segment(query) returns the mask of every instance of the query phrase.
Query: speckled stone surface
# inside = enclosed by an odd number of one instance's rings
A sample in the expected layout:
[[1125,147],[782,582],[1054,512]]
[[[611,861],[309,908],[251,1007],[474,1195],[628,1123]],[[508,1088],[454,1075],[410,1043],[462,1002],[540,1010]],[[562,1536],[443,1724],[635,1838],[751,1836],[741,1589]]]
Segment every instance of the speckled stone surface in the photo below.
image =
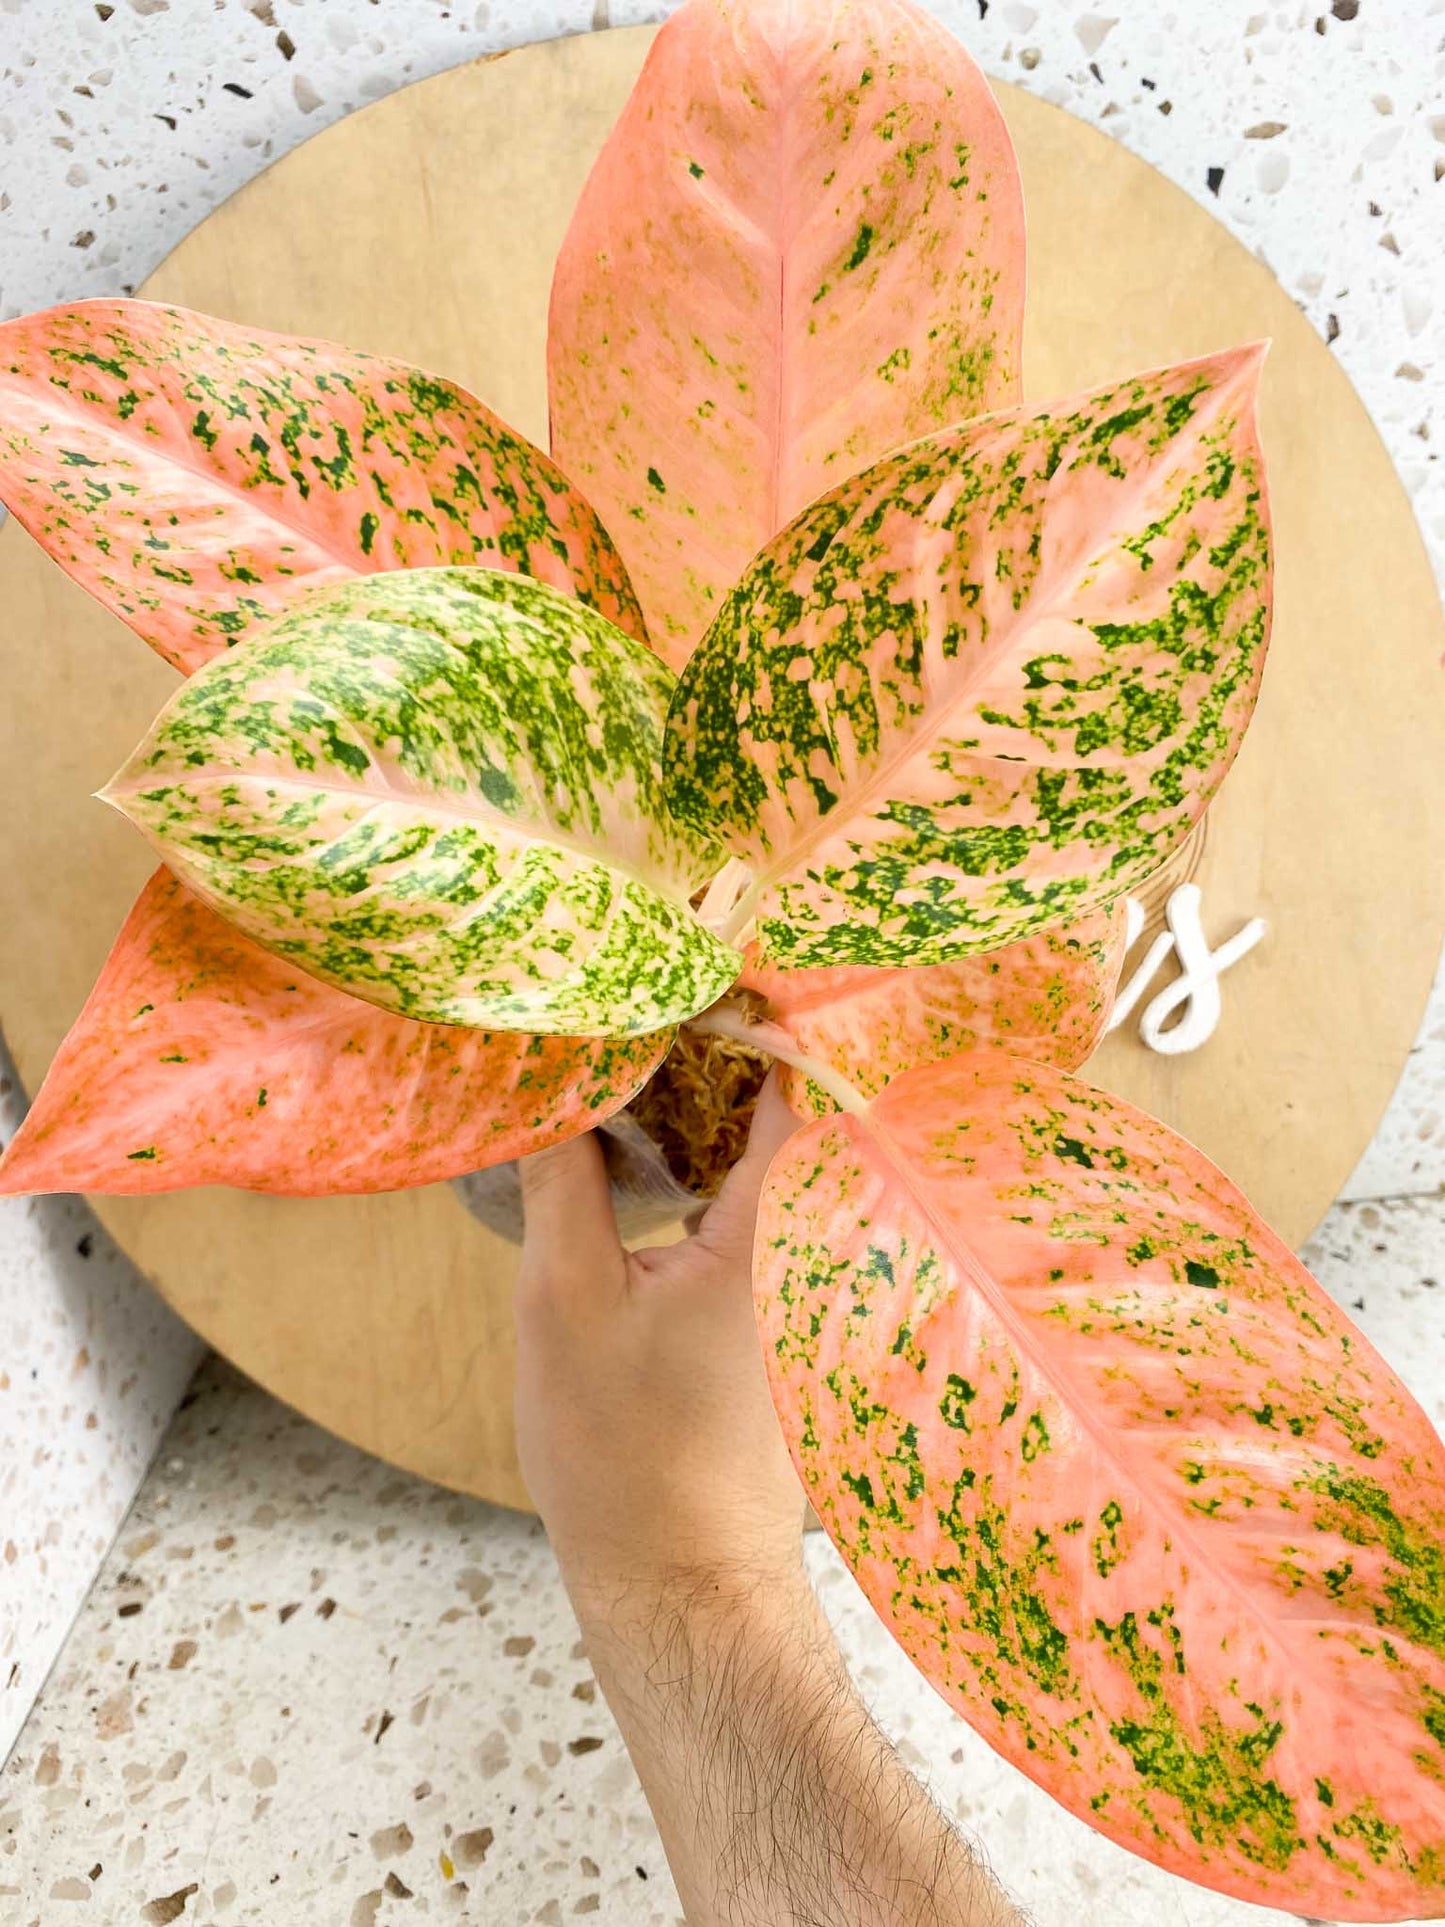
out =
[[[4,1782],[13,1851],[0,1859],[0,1919],[142,1919],[141,1907],[198,1882],[179,1919],[367,1922],[432,1911],[492,1922],[599,1912],[612,1921],[674,1918],[654,1842],[643,1883],[625,1857],[652,1837],[616,1742],[573,1756],[572,1697],[582,1679],[544,1547],[531,1527],[411,1485],[308,1432],[253,1394],[213,1380],[182,1421],[181,1474],[159,1468]],[[935,7],[988,67],[1104,127],[1206,204],[1269,264],[1333,346],[1379,424],[1439,562],[1445,557],[1445,492],[1439,460],[1445,192],[1445,0],[1214,0],[1210,6],[955,0]],[[217,203],[274,158],[352,108],[457,61],[534,38],[659,17],[665,8],[591,0],[0,0],[0,317],[80,296],[130,289]],[[0,1755],[17,1731],[197,1357],[196,1342],[149,1296],[78,1204],[0,1201]],[[1416,1380],[1431,1360],[1441,1383],[1444,1315],[1429,1284],[1445,1230],[1445,991],[1440,987],[1394,1104],[1346,1195],[1405,1199],[1336,1209],[1320,1237],[1329,1276]],[[962,1736],[895,1659],[821,1549],[816,1553],[870,1688],[928,1757],[948,1764],[1001,1866],[1059,1865],[1040,1920],[1244,1921],[1099,1849]],[[132,1559],[144,1610],[117,1620],[124,1550],[168,1518],[196,1520]],[[485,1860],[440,1872],[445,1829],[493,1835]],[[507,1637],[537,1639],[540,1658],[491,1649],[509,1596],[527,1603]],[[414,1845],[378,1859],[370,1836],[406,1823]],[[0,1133],[14,1128],[20,1095],[0,1077]],[[359,1723],[390,1708],[395,1724],[374,1744]],[[410,1724],[424,1679],[437,1681],[438,1705]],[[457,1576],[470,1568],[493,1583],[472,1602]],[[198,1640],[196,1664],[169,1664],[184,1639]],[[246,1523],[270,1504],[275,1528]]]
[[0,1758],[11,1746],[205,1348],[136,1277],[79,1200],[55,1199],[28,1205],[0,1200],[0,1308],[4,1337],[0,1352]]
[[[376,1927],[430,1917],[504,1926],[593,1915],[608,1927],[662,1927],[679,1919],[676,1896],[635,1775],[591,1677],[548,1545],[535,1523],[404,1477],[314,1429],[218,1363],[204,1367],[0,1783],[0,1919],[19,1927],[180,1919],[204,1927]],[[1197,1891],[1097,1838],[989,1752],[907,1665],[826,1542],[814,1535],[809,1564],[854,1674],[881,1721],[1042,1927],[1267,1927],[1290,1920]],[[1445,1225],[1436,1200],[1340,1207],[1309,1258],[1440,1421],[1445,1421],[1445,1282],[1428,1269]]]

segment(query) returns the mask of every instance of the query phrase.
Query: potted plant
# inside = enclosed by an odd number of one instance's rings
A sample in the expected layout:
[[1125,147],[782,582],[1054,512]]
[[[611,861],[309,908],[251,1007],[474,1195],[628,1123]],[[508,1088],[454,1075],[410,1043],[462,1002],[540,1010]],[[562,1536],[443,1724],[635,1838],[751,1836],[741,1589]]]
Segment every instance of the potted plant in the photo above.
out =
[[1268,640],[1271,532],[1253,409],[1262,349],[1235,347],[1038,408],[1018,399],[1024,232],[1018,179],[1000,115],[963,49],[906,0],[787,6],[690,0],[664,29],[584,192],[557,269],[549,341],[554,462],[451,383],[388,360],[133,301],[83,302],[0,326],[0,495],[53,556],[186,677],[107,791],[162,858],[0,1169],[0,1190],[150,1191],[215,1182],[290,1194],[396,1189],[499,1164],[631,1109],[693,1191],[713,1188],[742,1135],[749,1092],[775,1059],[800,1122],[766,1180],[754,1264],[759,1325],[778,1411],[810,1498],[874,1604],[921,1670],[997,1748],[1103,1834],[1223,1892],[1339,1919],[1445,1911],[1445,1454],[1402,1384],[1222,1174],[1168,1128],[1074,1076],[1104,1024],[1122,946],[1122,897],[1176,849],[1223,780],[1251,714]]

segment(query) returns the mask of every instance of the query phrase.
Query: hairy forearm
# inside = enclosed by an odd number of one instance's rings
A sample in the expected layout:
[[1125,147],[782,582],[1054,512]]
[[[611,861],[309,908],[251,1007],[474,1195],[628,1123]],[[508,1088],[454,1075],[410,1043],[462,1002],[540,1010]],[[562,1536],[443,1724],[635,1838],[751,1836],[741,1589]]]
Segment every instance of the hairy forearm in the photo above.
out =
[[800,1571],[795,1585],[770,1581],[751,1590],[690,1575],[582,1607],[589,1654],[647,1792],[692,1927],[1016,1927],[1020,1917],[873,1725],[848,1680],[826,1623]]

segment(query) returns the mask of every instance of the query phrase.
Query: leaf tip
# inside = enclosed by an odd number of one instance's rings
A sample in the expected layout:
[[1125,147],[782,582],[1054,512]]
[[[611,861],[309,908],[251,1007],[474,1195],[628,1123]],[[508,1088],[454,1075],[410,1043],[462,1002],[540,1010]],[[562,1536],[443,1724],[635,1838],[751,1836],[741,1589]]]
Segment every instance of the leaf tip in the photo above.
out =
[[1216,359],[1220,371],[1222,387],[1243,390],[1252,400],[1258,397],[1265,362],[1273,346],[1273,338],[1265,336],[1234,346],[1220,352]]
[[[37,1160],[31,1148],[23,1123],[10,1144],[0,1156],[0,1196],[19,1196],[35,1194],[54,1187],[46,1185],[42,1160]],[[37,1162],[41,1167],[37,1175]]]

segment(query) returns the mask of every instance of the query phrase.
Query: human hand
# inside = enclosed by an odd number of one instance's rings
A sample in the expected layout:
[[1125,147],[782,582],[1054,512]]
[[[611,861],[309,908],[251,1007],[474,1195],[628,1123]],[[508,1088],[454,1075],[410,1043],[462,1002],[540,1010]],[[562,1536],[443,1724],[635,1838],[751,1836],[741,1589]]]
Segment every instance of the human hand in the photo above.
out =
[[747,1150],[693,1234],[678,1244],[628,1254],[619,1240],[600,1146],[590,1133],[522,1161],[526,1237],[516,1290],[518,1446],[524,1478],[550,1536],[579,1616],[613,1618],[631,1602],[646,1614],[665,1588],[725,1596],[801,1584],[802,1495],[771,1402],[752,1309],[750,1267],[758,1198],[770,1158],[798,1125],[769,1077],[758,1104]]
[[517,1287],[517,1433],[523,1473],[550,1535],[596,1672],[656,1817],[688,1920],[705,1927],[809,1918],[860,1927],[1000,1927],[1020,1919],[874,1726],[854,1691],[801,1565],[803,1499],[770,1400],[753,1314],[749,1275],[758,1199],[772,1155],[797,1127],[770,1076],[759,1101],[747,1151],[691,1238],[629,1255],[618,1239],[600,1147],[590,1135],[526,1159],[521,1167],[527,1233]]

